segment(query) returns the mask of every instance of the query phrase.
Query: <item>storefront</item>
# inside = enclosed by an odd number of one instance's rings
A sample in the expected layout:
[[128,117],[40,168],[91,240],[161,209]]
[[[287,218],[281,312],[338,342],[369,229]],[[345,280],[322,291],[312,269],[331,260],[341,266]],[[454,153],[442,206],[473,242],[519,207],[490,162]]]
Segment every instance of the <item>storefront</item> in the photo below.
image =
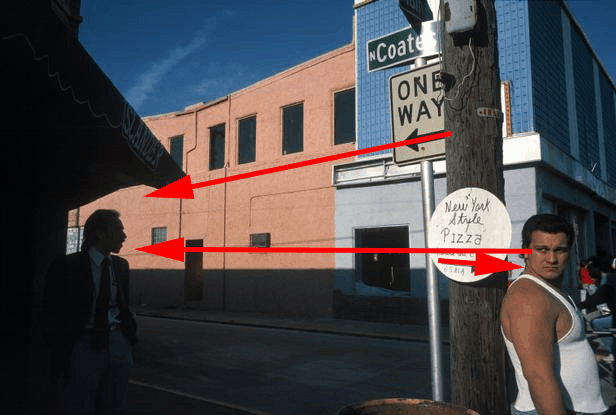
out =
[[[616,135],[605,126],[614,125],[616,89],[565,2],[509,2],[496,0],[499,35],[500,73],[503,84],[502,105],[504,111],[503,148],[506,205],[512,222],[512,248],[520,248],[522,225],[531,215],[542,212],[557,213],[571,220],[578,232],[565,285],[570,289],[576,288],[578,262],[601,251],[614,252],[616,240],[616,184],[613,167],[607,161],[616,145]],[[421,248],[425,247],[420,168],[417,162],[404,165],[396,165],[391,154],[380,154],[334,167],[334,184],[336,188],[336,239],[339,247],[402,247]],[[358,255],[354,257],[338,255],[336,261],[336,290],[334,312],[337,316],[422,323],[426,321],[425,255],[411,255],[403,259],[396,256]],[[415,67],[413,61],[376,68],[374,62],[397,56],[379,55],[374,39],[391,39],[410,26],[401,0],[362,1],[355,2],[357,54],[356,58],[358,149],[392,142],[389,78]],[[436,204],[447,195],[447,170],[443,156],[434,161]],[[548,79],[541,66],[545,47],[553,50],[555,70],[549,75],[562,74],[562,79]],[[564,36],[543,37],[533,36],[547,24],[563,28]],[[449,282],[440,274],[439,292],[446,315]],[[573,61],[577,57],[587,59],[588,73],[573,73]],[[577,99],[575,93],[589,77],[594,90]],[[439,63],[438,57],[428,56],[427,64]],[[510,261],[522,265],[522,259],[509,257]]]

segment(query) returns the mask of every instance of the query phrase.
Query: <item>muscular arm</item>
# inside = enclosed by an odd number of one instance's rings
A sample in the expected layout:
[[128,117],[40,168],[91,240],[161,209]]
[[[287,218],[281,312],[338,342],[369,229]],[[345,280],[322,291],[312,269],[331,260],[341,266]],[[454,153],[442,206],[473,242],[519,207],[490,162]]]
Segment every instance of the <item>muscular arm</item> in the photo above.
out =
[[554,354],[556,339],[555,325],[558,313],[550,299],[549,295],[539,288],[531,286],[526,287],[520,286],[508,301],[509,304],[506,315],[509,321],[510,333],[510,338],[515,348],[521,363],[524,376],[528,383],[531,397],[539,415],[566,415],[562,391],[554,367]]

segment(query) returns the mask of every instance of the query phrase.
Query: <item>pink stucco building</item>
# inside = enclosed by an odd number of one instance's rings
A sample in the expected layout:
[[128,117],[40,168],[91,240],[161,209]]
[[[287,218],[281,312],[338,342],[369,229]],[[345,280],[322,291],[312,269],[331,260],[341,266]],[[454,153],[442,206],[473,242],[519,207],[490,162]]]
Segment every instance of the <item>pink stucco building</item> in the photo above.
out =
[[[139,252],[136,248],[184,236],[186,243],[195,246],[240,247],[253,245],[335,247],[335,190],[332,184],[332,163],[324,163],[298,169],[197,189],[194,200],[144,198],[155,189],[144,185],[118,191],[72,212],[69,222],[74,232],[96,208],[113,208],[121,213],[128,238],[120,254],[130,262],[132,272],[131,301],[156,306],[172,306],[195,300],[207,309],[260,312],[302,316],[323,316],[332,314],[335,259],[333,254],[261,254],[222,253],[188,254],[184,263]],[[195,104],[175,113],[143,117],[144,121],[194,183],[355,150],[355,45],[350,44],[301,64],[214,101]]]

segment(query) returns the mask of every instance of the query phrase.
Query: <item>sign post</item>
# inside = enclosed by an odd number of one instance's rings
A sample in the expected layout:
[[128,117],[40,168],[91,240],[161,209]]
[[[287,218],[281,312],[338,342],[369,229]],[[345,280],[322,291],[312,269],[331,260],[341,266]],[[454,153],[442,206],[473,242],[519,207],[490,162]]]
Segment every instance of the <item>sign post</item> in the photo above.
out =
[[[396,142],[437,132],[445,131],[444,125],[443,106],[444,92],[442,88],[440,76],[440,64],[426,66],[426,59],[431,56],[438,56],[441,52],[439,39],[443,22],[436,20],[422,22],[419,36],[411,27],[369,42],[367,46],[368,66],[369,71],[386,68],[415,60],[415,69],[390,78],[390,109],[392,120],[392,140]],[[425,247],[429,246],[428,229],[435,203],[432,159],[445,156],[445,143],[443,139],[437,141],[394,149],[393,159],[397,165],[421,160],[421,175]],[[436,269],[428,253],[426,257],[426,277],[430,343],[432,391],[433,400],[440,401],[444,400],[441,355],[440,308],[439,283]],[[427,19],[438,6],[427,4],[426,0],[400,0],[400,8],[414,21]]]
[[[426,278],[430,344],[431,367],[432,399],[436,401],[440,401],[444,400],[442,375],[441,332],[441,319],[440,306],[439,283],[435,265],[431,260],[429,253],[425,257],[426,263]],[[435,203],[434,190],[433,168],[432,161],[424,160],[421,163],[421,175],[425,246],[429,247],[429,225]]]
[[[440,306],[439,283],[435,265],[432,262],[429,254],[425,256],[426,266],[426,279],[430,345],[431,367],[432,399],[436,401],[444,400],[443,389],[441,342]],[[429,224],[435,204],[433,170],[433,162],[424,158],[428,154],[436,156],[444,153],[444,141],[440,140],[435,143],[442,143],[434,148],[427,143],[416,148],[408,149],[425,156],[421,163],[422,203],[423,209],[425,247],[429,247]],[[394,128],[394,105],[392,100],[392,128],[394,143],[396,138],[409,132],[409,127],[403,128],[403,120],[399,120],[400,128]],[[394,149],[394,159],[396,163],[413,160],[413,154],[408,151],[397,157]],[[425,59],[420,58],[415,61],[415,71],[424,68]],[[422,128],[422,135],[425,130],[429,129],[418,126],[416,122],[410,135],[418,135],[418,130]],[[433,73],[433,65],[427,67],[421,72],[428,73]],[[403,78],[397,86],[402,86]],[[390,94],[391,90],[391,79],[390,82]],[[434,83],[432,89],[434,93]]]

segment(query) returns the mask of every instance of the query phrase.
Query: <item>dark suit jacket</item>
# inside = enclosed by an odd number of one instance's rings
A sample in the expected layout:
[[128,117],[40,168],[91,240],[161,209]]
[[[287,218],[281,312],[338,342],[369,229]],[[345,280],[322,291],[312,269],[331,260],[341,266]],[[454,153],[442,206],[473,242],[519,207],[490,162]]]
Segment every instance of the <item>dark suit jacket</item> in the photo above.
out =
[[[80,252],[59,258],[51,264],[46,277],[40,320],[44,338],[50,347],[52,355],[52,376],[59,376],[68,369],[72,347],[79,336],[84,333],[85,326],[92,312],[95,299],[95,291],[88,252]],[[126,260],[116,256],[112,256],[112,265],[114,269],[114,276],[118,279],[119,287],[118,305],[120,310],[121,330],[127,337],[132,344],[137,343],[136,332],[136,322],[129,308],[129,266]]]

